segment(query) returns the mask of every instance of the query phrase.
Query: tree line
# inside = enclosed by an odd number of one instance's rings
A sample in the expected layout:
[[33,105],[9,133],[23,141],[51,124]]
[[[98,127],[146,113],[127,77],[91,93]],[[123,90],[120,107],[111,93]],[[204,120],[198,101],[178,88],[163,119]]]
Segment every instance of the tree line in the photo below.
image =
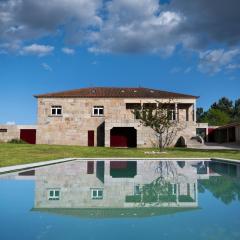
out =
[[197,108],[197,122],[202,122],[209,123],[209,125],[215,126],[219,126],[227,124],[236,122],[240,122],[240,98],[239,98],[233,102],[234,101],[232,101],[226,97],[221,97],[218,101],[213,103],[207,111],[204,111],[203,108]]

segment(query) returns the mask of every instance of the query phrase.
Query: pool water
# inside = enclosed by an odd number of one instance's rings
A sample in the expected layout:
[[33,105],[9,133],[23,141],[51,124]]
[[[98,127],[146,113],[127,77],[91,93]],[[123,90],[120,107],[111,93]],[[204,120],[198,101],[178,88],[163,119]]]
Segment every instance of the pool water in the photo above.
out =
[[226,163],[214,161],[176,161],[142,160],[121,161],[107,160],[76,161],[64,163],[0,175],[0,240],[65,239],[69,240],[76,239],[105,239],[165,239],[170,240],[174,239],[195,240],[201,239],[218,240],[240,239],[240,165],[232,163]]

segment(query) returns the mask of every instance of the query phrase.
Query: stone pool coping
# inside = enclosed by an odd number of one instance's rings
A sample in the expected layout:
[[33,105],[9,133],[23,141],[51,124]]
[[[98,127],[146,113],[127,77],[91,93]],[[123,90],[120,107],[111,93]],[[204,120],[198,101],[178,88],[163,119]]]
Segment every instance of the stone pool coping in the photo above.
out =
[[188,160],[197,161],[202,160],[207,161],[211,161],[211,160],[224,162],[231,163],[229,162],[236,163],[240,163],[240,160],[231,159],[219,158],[65,158],[63,159],[59,159],[34,163],[24,164],[11,166],[3,167],[0,168],[0,174],[24,170],[51,165],[61,163],[79,160],[119,160],[117,161],[126,160],[167,160],[165,161],[172,160],[177,160],[175,161],[184,160]]

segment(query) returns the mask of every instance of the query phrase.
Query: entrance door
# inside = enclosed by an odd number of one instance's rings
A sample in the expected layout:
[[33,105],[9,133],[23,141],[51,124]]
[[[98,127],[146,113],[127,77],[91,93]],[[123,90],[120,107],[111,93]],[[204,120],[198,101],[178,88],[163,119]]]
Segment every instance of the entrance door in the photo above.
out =
[[94,131],[93,130],[89,130],[88,133],[88,146],[94,146]]

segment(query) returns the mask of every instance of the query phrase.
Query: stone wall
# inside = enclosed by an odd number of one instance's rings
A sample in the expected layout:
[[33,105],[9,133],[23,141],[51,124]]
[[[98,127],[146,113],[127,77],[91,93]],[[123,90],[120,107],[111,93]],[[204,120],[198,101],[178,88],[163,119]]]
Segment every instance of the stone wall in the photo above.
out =
[[0,125],[0,142],[7,142],[13,139],[19,139],[20,137],[20,131],[18,127],[16,126],[18,125]]
[[[126,109],[126,103],[155,103],[155,99],[134,99],[112,98],[38,98],[38,121],[37,144],[51,144],[88,146],[88,130],[94,130],[94,146],[101,145],[99,140],[105,137],[105,146],[110,146],[110,130],[114,127],[134,127],[137,131],[137,147],[152,147],[156,142],[156,137],[153,131],[149,128],[142,127],[139,122],[135,120],[131,110]],[[179,122],[185,127],[176,135],[175,143],[178,136],[182,136],[189,138],[196,135],[195,134],[194,108],[193,107],[196,103],[196,99],[174,99],[173,104],[177,103],[182,105],[178,110],[178,114]],[[92,115],[92,110],[93,106],[104,106],[104,116],[96,117]],[[59,105],[62,106],[62,116],[51,116],[51,106],[55,105]],[[169,102],[169,100],[163,99],[156,99],[161,102]],[[186,115],[188,112],[188,121],[186,121]]]
[[0,142],[7,142],[13,139],[20,139],[20,133],[21,129],[37,129],[37,126],[35,125],[14,125],[0,124]]

